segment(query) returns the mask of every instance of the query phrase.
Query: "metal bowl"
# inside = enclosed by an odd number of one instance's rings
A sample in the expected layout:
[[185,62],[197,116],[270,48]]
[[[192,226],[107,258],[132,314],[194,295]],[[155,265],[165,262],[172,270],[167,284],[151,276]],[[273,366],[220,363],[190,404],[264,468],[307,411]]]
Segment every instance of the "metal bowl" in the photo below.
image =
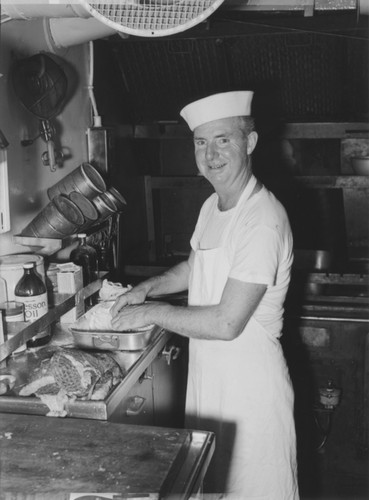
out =
[[95,331],[79,330],[78,328],[70,327],[75,343],[82,348],[89,349],[94,349],[114,351],[135,351],[145,349],[157,334],[159,329],[152,326],[147,329],[139,329],[121,332],[113,331]]

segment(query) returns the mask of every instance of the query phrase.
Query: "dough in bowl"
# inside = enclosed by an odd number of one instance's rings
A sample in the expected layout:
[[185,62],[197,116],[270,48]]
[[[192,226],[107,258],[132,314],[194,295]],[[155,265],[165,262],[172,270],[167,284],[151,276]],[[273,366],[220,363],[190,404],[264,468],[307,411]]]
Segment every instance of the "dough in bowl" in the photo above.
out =
[[[92,308],[73,325],[73,327],[79,330],[88,331],[114,331],[111,322],[112,317],[111,316],[110,310],[114,303],[114,301],[104,301],[99,303]],[[135,332],[145,331],[153,328],[154,324],[128,330],[124,331]]]

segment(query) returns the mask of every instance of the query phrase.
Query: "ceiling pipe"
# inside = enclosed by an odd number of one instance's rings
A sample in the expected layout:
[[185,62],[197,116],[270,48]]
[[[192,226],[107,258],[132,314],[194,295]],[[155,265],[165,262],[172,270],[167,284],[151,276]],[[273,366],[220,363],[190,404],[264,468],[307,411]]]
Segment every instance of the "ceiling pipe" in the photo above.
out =
[[359,0],[358,11],[359,9],[359,14],[364,15],[369,15],[369,4],[368,0]]
[[41,3],[37,3],[33,0],[29,3],[18,4],[12,0],[2,0],[2,18],[27,21],[33,21],[42,19],[46,45],[50,52],[55,53],[61,49],[91,41],[116,34],[116,30],[106,25],[95,18],[81,5],[77,3],[67,4],[46,3],[45,1]]
[[70,3],[60,3],[52,2],[52,0],[45,0],[41,2],[40,0],[24,0],[19,2],[16,0],[1,0],[1,15],[10,17],[11,19],[24,20],[28,20],[44,18],[66,18],[75,17],[86,18],[90,17],[89,12],[80,4],[76,2]]
[[87,19],[71,18],[64,18],[58,19],[54,18],[48,19],[44,19],[44,26],[46,42],[50,51],[55,53],[57,48],[58,49],[69,47],[113,35],[117,33],[114,29],[102,23],[93,17]]

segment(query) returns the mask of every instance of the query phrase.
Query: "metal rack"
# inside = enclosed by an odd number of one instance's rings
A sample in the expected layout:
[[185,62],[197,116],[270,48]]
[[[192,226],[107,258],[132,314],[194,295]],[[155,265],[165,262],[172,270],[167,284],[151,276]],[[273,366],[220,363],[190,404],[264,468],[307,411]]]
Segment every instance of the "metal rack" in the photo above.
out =
[[[108,248],[110,244],[114,243],[116,245],[115,260],[119,254],[119,233],[120,213],[117,213],[83,231],[87,236],[88,243],[94,246],[99,245],[101,247]],[[50,256],[71,245],[77,241],[77,232],[76,234],[68,235],[61,239],[55,238],[45,238],[22,236],[21,234],[13,235],[13,243],[21,245],[31,247],[33,251],[41,255]]]

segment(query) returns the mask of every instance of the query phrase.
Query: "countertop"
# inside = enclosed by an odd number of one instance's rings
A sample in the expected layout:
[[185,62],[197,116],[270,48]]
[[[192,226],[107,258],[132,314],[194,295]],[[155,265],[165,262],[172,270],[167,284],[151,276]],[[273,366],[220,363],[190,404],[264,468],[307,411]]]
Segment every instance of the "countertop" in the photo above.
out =
[[41,416],[0,414],[0,499],[19,498],[41,498],[45,500],[68,500],[72,493],[86,494],[80,498],[91,499],[98,493],[115,493],[114,500],[129,498],[154,499],[162,498],[179,500],[189,498],[191,492],[197,490],[205,473],[215,447],[214,435],[209,432],[126,425],[88,420],[46,418]]
[[[98,420],[108,420],[136,382],[140,376],[159,354],[173,334],[155,326],[153,332],[152,340],[146,348],[139,351],[111,351],[110,353],[122,368],[124,375],[123,379],[104,400],[89,401],[76,399],[68,402],[65,407],[68,417],[93,419]],[[18,395],[20,388],[28,382],[29,375],[34,370],[35,364],[45,357],[50,357],[52,352],[60,346],[76,347],[68,324],[55,323],[52,340],[47,346],[27,351],[8,358],[6,367],[0,369],[0,374],[10,374],[15,376],[16,382],[14,389],[6,394],[0,397],[0,412],[13,413],[23,413],[37,415],[46,415],[50,409],[36,396],[23,397]]]

